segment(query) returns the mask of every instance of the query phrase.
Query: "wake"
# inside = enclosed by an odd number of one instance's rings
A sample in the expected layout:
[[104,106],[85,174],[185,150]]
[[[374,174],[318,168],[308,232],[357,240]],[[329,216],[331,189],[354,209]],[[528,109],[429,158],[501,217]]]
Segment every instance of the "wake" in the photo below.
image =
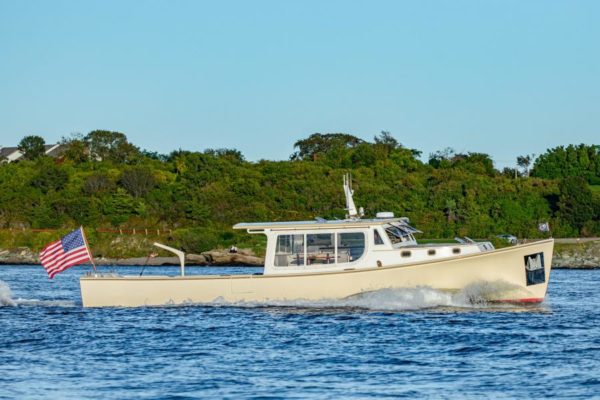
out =
[[[291,300],[277,300],[228,302],[220,299],[207,303],[190,303],[179,305],[166,304],[165,306],[214,306],[256,308],[261,307],[277,307],[319,309],[356,309],[376,311],[409,311],[433,309],[496,310],[511,310],[518,311],[525,310],[540,309],[540,305],[519,305],[491,302],[489,298],[494,298],[496,294],[513,289],[512,285],[502,282],[482,282],[472,284],[457,292],[451,293],[438,290],[425,286],[413,288],[382,289],[358,294],[342,299],[331,299],[309,300],[305,299]],[[45,300],[14,298],[10,286],[0,279],[0,307],[6,306],[11,307],[25,306],[34,307],[76,307],[76,302],[68,300]]]
[[498,294],[514,288],[514,286],[504,282],[481,282],[472,284],[457,292],[452,293],[438,290],[425,286],[413,288],[391,288],[362,293],[342,299],[333,299],[311,300],[302,299],[296,300],[272,300],[249,302],[244,301],[232,303],[219,299],[206,305],[249,307],[282,307],[328,309],[359,309],[377,311],[408,311],[436,309],[495,310],[529,310],[541,307],[537,305],[519,305],[494,302],[489,300]]
[[67,300],[46,300],[13,298],[13,294],[8,284],[0,280],[0,307],[4,307],[31,306],[54,307],[71,307],[75,306],[75,302]]

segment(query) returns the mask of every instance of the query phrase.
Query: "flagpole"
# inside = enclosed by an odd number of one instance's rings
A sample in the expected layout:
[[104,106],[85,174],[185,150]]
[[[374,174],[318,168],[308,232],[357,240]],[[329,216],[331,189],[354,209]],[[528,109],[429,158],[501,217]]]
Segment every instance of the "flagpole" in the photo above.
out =
[[90,260],[94,271],[96,274],[96,267],[91,250],[89,246],[89,244],[83,228],[81,225],[80,228],[84,242],[86,246],[86,248],[90,257]]

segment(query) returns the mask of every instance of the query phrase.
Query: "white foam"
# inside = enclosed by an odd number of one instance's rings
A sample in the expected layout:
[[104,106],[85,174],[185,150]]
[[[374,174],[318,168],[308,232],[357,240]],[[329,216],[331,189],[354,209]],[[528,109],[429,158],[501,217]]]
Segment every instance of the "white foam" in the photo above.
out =
[[6,282],[0,280],[0,306],[30,306],[53,307],[72,307],[76,305],[75,301],[63,300],[46,300],[13,298],[12,292],[9,286]]
[[10,288],[8,284],[7,285],[4,281],[0,281],[0,306],[16,306],[15,302],[12,298],[12,293]]
[[48,300],[26,299],[14,299],[16,305],[21,306],[29,306],[36,307],[34,306],[43,307],[76,307],[76,302],[68,300]]
[[498,303],[491,303],[490,299],[498,298],[497,294],[510,290],[514,290],[515,286],[504,282],[482,282],[469,285],[459,292],[449,292],[437,290],[426,286],[414,288],[391,288],[357,294],[343,299],[332,299],[310,300],[305,299],[291,300],[271,300],[252,302],[243,301],[232,303],[227,302],[221,298],[209,304],[223,306],[258,307],[270,306],[311,308],[355,308],[369,310],[392,311],[407,311],[445,307],[475,309],[501,309],[514,308],[514,305]]

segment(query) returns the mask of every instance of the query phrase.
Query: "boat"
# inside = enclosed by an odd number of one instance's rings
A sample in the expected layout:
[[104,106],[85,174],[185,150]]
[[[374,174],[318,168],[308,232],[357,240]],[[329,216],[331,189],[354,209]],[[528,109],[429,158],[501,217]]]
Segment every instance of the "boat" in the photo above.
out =
[[554,241],[550,238],[497,249],[488,241],[475,241],[469,238],[456,238],[456,242],[439,244],[419,244],[414,236],[421,231],[411,226],[408,218],[395,216],[389,212],[376,213],[375,218],[364,218],[364,210],[355,206],[350,176],[345,176],[343,183],[347,214],[343,220],[328,220],[320,218],[308,221],[238,223],[232,228],[246,230],[249,234],[266,234],[267,244],[263,272],[257,274],[185,275],[184,252],[157,243],[157,245],[178,255],[181,264],[179,276],[125,276],[113,273],[90,273],[79,278],[83,307],[127,307],[219,303],[263,303],[307,300],[342,299],[384,289],[396,289],[425,287],[448,292],[458,292],[472,285],[484,284],[494,288],[485,294],[485,301],[527,303],[536,303],[544,300],[549,282]]

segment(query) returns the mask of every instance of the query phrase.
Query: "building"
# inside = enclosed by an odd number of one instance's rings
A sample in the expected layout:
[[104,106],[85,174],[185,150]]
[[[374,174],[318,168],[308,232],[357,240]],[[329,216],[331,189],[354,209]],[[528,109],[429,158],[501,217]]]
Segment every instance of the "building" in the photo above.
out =
[[[0,162],[8,162],[6,163],[14,162],[19,160],[23,157],[23,153],[21,153],[17,147],[4,147],[0,146]],[[61,144],[46,144],[45,147],[45,154],[50,157],[55,158],[61,158],[68,146]]]

